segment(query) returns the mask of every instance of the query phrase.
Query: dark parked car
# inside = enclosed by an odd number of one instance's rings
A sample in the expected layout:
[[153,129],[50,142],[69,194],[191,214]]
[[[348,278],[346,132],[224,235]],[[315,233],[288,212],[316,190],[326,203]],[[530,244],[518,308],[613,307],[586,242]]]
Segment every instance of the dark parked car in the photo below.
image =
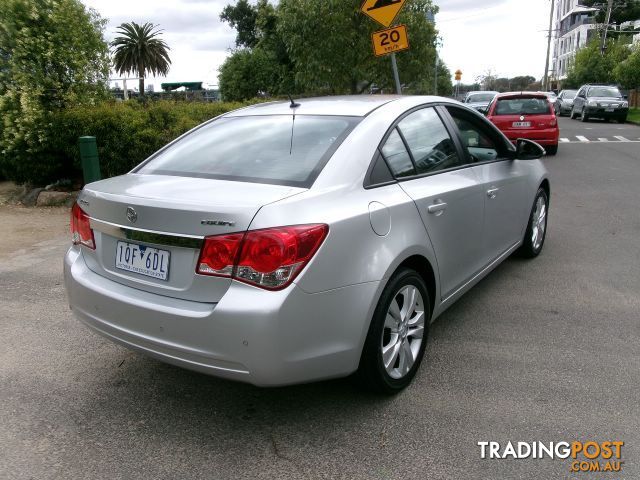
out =
[[557,116],[562,116],[563,114],[570,115],[573,107],[574,99],[578,91],[576,90],[562,90],[558,96],[554,106],[555,110]]
[[626,122],[629,106],[619,90],[616,86],[602,85],[592,85],[588,84],[581,87],[576,96],[574,102],[571,112],[571,118],[580,117],[581,121],[586,122],[591,118],[600,118],[606,121],[614,119],[621,123]]

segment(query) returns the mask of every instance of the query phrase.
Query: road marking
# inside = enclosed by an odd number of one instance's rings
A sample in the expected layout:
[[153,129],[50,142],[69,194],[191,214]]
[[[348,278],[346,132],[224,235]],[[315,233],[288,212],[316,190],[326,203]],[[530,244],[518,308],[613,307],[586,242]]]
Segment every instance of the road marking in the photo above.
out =
[[629,142],[630,140],[622,136],[615,136],[613,137],[623,142]]
[[582,142],[590,142],[590,140],[583,136],[576,136],[576,138]]
[[571,141],[567,138],[560,138],[560,140],[559,138],[560,142],[567,142]]
[[599,138],[597,139],[601,142],[609,142],[609,139],[607,138]]

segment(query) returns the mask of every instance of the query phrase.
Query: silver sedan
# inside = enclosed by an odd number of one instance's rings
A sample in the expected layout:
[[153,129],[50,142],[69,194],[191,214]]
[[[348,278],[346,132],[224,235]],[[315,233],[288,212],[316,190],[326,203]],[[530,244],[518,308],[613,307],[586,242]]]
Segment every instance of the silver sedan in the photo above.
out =
[[86,185],[71,213],[72,245],[64,259],[65,284],[72,310],[85,325],[111,340],[169,363],[220,377],[270,386],[356,375],[364,384],[380,391],[395,392],[410,384],[423,358],[430,323],[514,251],[533,258],[543,249],[551,188],[541,158],[545,151],[532,141],[519,140],[515,146],[479,113],[457,102],[437,97],[358,96],[322,98],[263,104],[227,113],[198,127],[168,145],[127,174]]

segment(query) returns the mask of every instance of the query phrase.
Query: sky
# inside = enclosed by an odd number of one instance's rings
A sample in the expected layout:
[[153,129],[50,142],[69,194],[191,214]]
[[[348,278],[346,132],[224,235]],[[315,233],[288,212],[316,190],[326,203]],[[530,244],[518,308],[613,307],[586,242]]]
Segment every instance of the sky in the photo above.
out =
[[[473,83],[476,77],[488,72],[507,77],[530,75],[540,79],[544,72],[546,45],[546,30],[549,18],[550,0],[435,0],[441,9],[435,19],[442,43],[439,54],[451,71],[462,70],[464,83]],[[117,25],[134,20],[139,23],[150,22],[157,24],[164,30],[164,38],[170,47],[171,69],[167,77],[147,79],[147,84],[153,84],[156,91],[160,90],[160,82],[203,81],[208,88],[217,86],[218,69],[235,44],[235,31],[218,19],[223,7],[234,0],[82,0],[86,5],[97,10],[103,18],[108,19],[105,35],[108,42],[114,38]],[[113,78],[119,78],[114,72]]]

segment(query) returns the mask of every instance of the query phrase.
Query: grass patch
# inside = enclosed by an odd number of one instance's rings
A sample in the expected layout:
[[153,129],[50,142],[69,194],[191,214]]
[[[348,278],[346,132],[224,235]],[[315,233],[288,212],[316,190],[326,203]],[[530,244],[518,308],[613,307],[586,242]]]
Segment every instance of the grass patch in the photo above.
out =
[[632,123],[639,124],[640,126],[640,108],[631,108],[629,111],[628,118],[627,116],[628,121]]

